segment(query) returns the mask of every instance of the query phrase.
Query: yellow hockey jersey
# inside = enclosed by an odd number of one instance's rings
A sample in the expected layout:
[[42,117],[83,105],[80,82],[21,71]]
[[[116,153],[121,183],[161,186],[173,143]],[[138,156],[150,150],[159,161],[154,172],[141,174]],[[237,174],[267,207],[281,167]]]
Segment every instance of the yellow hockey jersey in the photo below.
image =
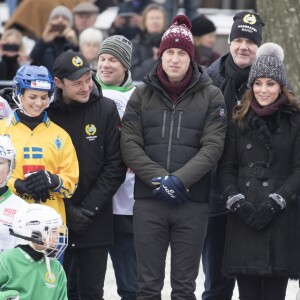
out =
[[[19,117],[15,111],[11,117],[11,122],[7,119],[0,120],[0,135],[9,135],[12,141],[16,151],[16,167],[13,172],[11,177],[8,182],[8,185],[13,192],[17,194],[14,185],[16,179],[20,179],[24,180],[27,173],[31,173],[40,170],[46,170],[53,174],[59,175],[60,180],[60,185],[53,190],[49,190],[50,197],[45,204],[54,208],[57,212],[61,214],[62,218],[66,221],[63,198],[70,198],[74,193],[78,183],[79,173],[79,167],[76,152],[69,134],[63,129],[51,121],[44,111],[44,117],[42,122],[32,130],[21,122]],[[29,194],[18,195],[29,203],[35,203]]]

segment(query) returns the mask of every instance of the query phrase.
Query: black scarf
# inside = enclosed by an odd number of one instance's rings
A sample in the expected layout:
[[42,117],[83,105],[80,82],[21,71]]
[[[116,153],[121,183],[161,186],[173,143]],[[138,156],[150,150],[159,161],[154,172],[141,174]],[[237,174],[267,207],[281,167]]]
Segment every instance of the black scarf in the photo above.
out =
[[247,86],[246,86],[250,70],[250,66],[243,69],[239,68],[234,62],[230,53],[225,60],[225,80],[221,86],[221,90],[223,93],[226,105],[227,111],[227,116],[229,121],[231,120],[233,108],[237,103],[246,90]]
[[42,112],[39,116],[35,117],[31,117],[27,115],[26,115],[19,110],[16,111],[16,112],[20,119],[20,121],[32,130],[36,127],[42,122],[44,117],[44,113]]

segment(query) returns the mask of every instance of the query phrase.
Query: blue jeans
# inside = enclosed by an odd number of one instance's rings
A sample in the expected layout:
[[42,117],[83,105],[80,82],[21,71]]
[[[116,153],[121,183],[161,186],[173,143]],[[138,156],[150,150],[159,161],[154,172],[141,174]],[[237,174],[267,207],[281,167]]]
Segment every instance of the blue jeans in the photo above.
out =
[[134,242],[134,237],[132,233],[114,233],[114,239],[113,246],[111,246],[109,251],[111,258],[115,274],[117,286],[117,291],[122,300],[136,300],[137,298],[138,285],[137,282],[137,265],[135,249]]
[[202,295],[202,300],[231,300],[235,283],[235,280],[232,278],[222,276],[222,263],[224,251],[226,234],[226,229],[228,214],[214,216],[208,218],[208,226],[203,249],[202,254],[202,259],[203,269],[205,276],[205,280],[204,284],[205,290]]

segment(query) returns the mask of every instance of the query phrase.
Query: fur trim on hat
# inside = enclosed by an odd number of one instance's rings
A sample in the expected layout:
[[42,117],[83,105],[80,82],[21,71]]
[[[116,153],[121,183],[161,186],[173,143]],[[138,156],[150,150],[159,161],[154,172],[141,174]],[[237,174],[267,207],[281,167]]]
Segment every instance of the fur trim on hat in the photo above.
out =
[[261,47],[258,48],[256,55],[256,59],[263,55],[269,56],[273,56],[275,57],[282,62],[283,62],[284,58],[284,52],[283,48],[279,45],[271,42],[263,44]]

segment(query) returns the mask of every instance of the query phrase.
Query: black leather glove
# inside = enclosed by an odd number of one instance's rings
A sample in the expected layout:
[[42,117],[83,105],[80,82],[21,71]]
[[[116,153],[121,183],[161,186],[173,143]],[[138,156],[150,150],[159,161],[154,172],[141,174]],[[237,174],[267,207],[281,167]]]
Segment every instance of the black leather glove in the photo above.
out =
[[79,206],[73,205],[68,199],[63,202],[65,202],[66,214],[67,225],[70,229],[78,234],[84,234],[92,223],[93,223],[93,219],[95,215],[95,213],[89,210],[82,207],[83,206]]
[[154,195],[158,197],[163,199],[172,204],[182,204],[186,202],[187,202],[190,197],[190,195],[188,191],[184,186],[180,179],[177,176],[173,175],[166,175],[168,176],[153,178],[151,183],[159,187],[153,190]]
[[40,199],[40,198],[39,194],[35,193],[27,187],[26,182],[25,180],[17,179],[16,180],[14,184],[14,188],[15,187],[17,193],[21,195],[26,194],[30,195],[35,201],[39,201]]
[[275,201],[270,198],[267,198],[269,199],[264,200],[254,215],[254,218],[252,223],[252,227],[258,230],[260,230],[266,227],[271,221],[274,217],[281,209],[281,208]]
[[239,216],[239,218],[243,220],[248,226],[252,227],[252,223],[254,214],[255,212],[255,208],[250,202],[246,201],[243,195],[241,194],[237,194],[228,198],[227,205],[226,205],[228,209],[234,213]]
[[27,177],[25,181],[26,183],[27,188],[38,194],[45,190],[49,189],[53,189],[57,187],[59,184],[59,177],[56,175],[52,174],[48,171],[47,171],[41,170],[43,171],[38,171],[34,173]]

